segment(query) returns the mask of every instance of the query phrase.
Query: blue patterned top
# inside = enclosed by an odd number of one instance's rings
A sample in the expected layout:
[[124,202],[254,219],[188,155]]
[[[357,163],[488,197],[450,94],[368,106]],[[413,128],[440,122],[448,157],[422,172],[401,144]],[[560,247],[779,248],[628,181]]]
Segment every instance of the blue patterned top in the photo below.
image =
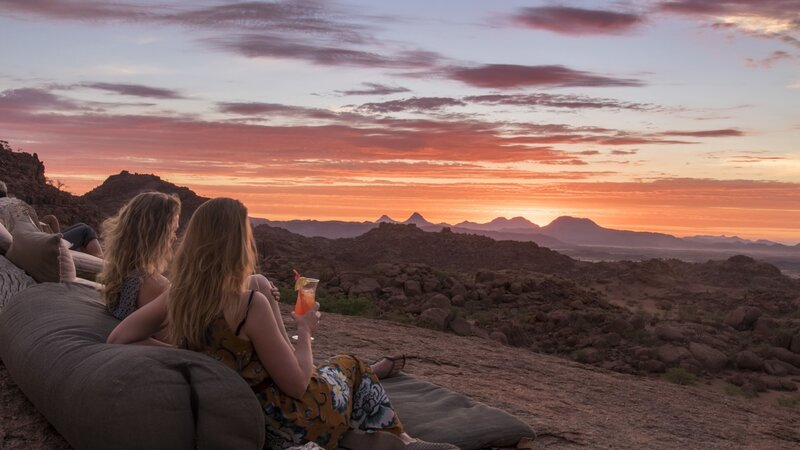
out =
[[126,277],[121,288],[117,304],[114,309],[109,308],[109,312],[115,317],[120,320],[123,320],[137,309],[137,305],[138,297],[141,285],[141,278],[139,274],[133,274],[133,275]]

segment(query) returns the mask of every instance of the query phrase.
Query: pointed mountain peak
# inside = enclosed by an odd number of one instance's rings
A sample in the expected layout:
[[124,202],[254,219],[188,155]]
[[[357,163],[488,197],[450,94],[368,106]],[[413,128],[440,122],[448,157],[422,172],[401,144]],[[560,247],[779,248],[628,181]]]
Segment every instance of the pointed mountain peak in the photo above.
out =
[[422,225],[433,225],[433,224],[427,221],[420,213],[416,212],[415,212],[405,221],[401,223],[406,224],[414,224],[419,226]]
[[397,221],[384,214],[380,218],[375,221],[375,223],[390,223],[394,224],[398,223]]

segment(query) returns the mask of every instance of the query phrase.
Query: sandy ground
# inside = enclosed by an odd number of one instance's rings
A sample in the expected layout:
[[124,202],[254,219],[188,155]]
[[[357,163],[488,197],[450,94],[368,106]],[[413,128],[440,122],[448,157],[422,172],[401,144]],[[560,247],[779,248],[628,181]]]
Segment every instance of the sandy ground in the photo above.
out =
[[[677,386],[664,381],[621,374],[472,337],[463,337],[392,323],[331,314],[324,316],[314,344],[316,355],[351,353],[373,360],[384,354],[404,353],[410,356],[407,372],[514,414],[532,426],[540,435],[533,448],[562,448],[581,447],[600,448],[705,449],[726,448],[781,449],[800,448],[800,406],[779,406],[775,394],[758,399],[749,399],[726,394],[721,383],[701,383],[695,386]],[[0,449],[60,449],[70,447],[26,399],[13,382],[4,366],[0,366]]]

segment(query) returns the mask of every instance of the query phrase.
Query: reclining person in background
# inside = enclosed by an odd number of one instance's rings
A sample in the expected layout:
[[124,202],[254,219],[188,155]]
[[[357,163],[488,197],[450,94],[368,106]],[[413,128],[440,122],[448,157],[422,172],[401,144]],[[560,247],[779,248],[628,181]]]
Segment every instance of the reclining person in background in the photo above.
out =
[[60,230],[60,225],[57,218],[52,215],[48,215],[41,218],[41,222],[47,225],[53,233],[61,233],[64,239],[72,244],[70,249],[86,253],[101,259],[104,257],[103,251],[97,235],[93,228],[84,223],[77,223],[70,226],[63,230]]
[[28,218],[40,231],[51,233],[62,233],[63,238],[72,244],[71,249],[83,252],[99,258],[103,258],[103,252],[96,233],[90,226],[83,223],[77,223],[62,231],[56,217],[52,215],[45,216],[40,220],[34,208],[22,200],[8,196],[6,183],[0,181],[0,220],[9,232],[13,232],[14,225],[17,220]]

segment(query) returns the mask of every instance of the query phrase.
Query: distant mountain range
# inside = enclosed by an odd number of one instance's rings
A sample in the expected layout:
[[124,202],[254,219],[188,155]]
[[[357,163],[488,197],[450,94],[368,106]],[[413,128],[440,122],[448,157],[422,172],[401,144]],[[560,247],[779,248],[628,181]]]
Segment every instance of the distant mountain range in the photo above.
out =
[[[800,245],[790,246],[766,240],[748,240],[737,237],[704,235],[680,238],[668,234],[609,229],[601,226],[589,219],[563,216],[556,219],[546,226],[540,226],[522,217],[505,218],[499,217],[487,223],[463,221],[454,225],[430,222],[417,212],[401,222],[384,215],[374,222],[319,221],[309,220],[276,221],[254,218],[254,225],[265,224],[282,228],[307,237],[353,238],[364,234],[384,223],[412,225],[424,231],[437,232],[447,227],[453,233],[481,235],[500,241],[514,241],[533,242],[571,256],[589,260],[638,259],[649,257],[676,258],[718,258],[740,253],[763,259],[800,273]],[[9,191],[35,206],[41,214],[56,214],[65,223],[86,222],[96,227],[107,217],[115,213],[120,206],[139,192],[150,190],[173,193],[179,196],[182,202],[181,224],[185,225],[194,210],[207,199],[197,195],[188,188],[174,185],[154,175],[123,172],[109,177],[99,186],[82,196],[74,196],[48,184],[44,174],[44,165],[37,156],[21,152],[13,152],[4,145],[0,149],[0,176],[7,182]]]
[[737,237],[719,236],[696,236],[681,238],[662,233],[619,230],[602,227],[590,219],[565,216],[558,217],[546,226],[540,226],[522,217],[507,218],[499,217],[487,223],[478,223],[465,221],[452,225],[444,223],[435,224],[427,220],[417,211],[404,221],[397,221],[386,215],[382,216],[374,222],[353,222],[304,220],[276,221],[252,218],[254,225],[265,224],[286,229],[292,232],[309,237],[323,237],[331,239],[356,237],[376,227],[381,223],[412,225],[425,231],[437,232],[448,227],[453,233],[477,234],[500,240],[532,241],[542,246],[557,249],[568,249],[578,247],[669,249],[695,250],[702,248],[721,250],[744,250],[797,251],[800,246],[789,246],[766,240],[753,241]]

